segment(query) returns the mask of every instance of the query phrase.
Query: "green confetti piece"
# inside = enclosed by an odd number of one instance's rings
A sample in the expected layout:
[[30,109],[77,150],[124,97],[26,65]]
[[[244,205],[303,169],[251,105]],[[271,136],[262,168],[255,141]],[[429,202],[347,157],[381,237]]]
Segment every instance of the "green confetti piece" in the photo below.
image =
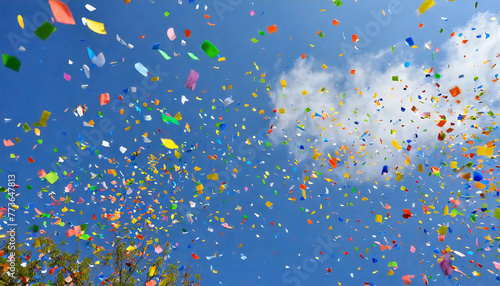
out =
[[399,80],[398,76],[392,76],[392,81],[399,81]]
[[440,79],[441,75],[438,73],[436,73],[435,76],[436,79]]
[[261,31],[259,31],[259,33],[261,36],[265,36],[265,32]]
[[171,14],[167,11],[166,10],[164,14],[165,16],[166,17],[167,17]]
[[47,21],[46,21],[38,27],[34,32],[40,39],[44,40],[48,38],[56,29],[52,24]]
[[18,58],[6,54],[2,54],[3,63],[5,67],[9,68],[15,71],[19,71],[19,70],[21,63]]
[[83,234],[83,235],[79,237],[79,238],[83,240],[87,240],[91,237],[87,234]]
[[188,52],[188,55],[194,60],[199,60],[199,58],[195,55],[192,53]]
[[251,40],[253,43],[257,43],[258,41],[256,38],[252,38]]
[[54,184],[58,179],[58,175],[52,171],[49,173],[45,175],[47,176],[43,177],[51,184]]
[[338,0],[333,0],[334,4],[339,7],[343,5],[342,1]]
[[25,132],[29,132],[31,130],[30,126],[26,123],[24,124],[22,125],[24,126],[22,126]]
[[444,235],[445,235],[448,229],[448,227],[446,226],[440,226],[437,231],[439,234]]
[[320,31],[319,35],[322,39],[324,36],[325,35],[321,32]]
[[202,43],[201,47],[209,57],[213,59],[213,58],[219,54],[219,49],[218,51],[217,47],[207,40],[206,40]]
[[170,207],[171,210],[173,210],[177,209],[177,205],[176,204],[172,204]]
[[168,54],[167,54],[163,51],[159,49],[158,48],[159,53],[167,60],[170,60],[171,58],[172,57],[168,56]]
[[389,262],[388,266],[391,267],[397,267],[397,262],[393,261],[392,261],[390,262]]
[[179,124],[178,120],[174,117],[171,117],[163,113],[162,114],[162,120],[167,123],[172,123],[176,125],[180,125]]
[[494,213],[493,216],[498,219],[500,219],[500,208],[496,208]]

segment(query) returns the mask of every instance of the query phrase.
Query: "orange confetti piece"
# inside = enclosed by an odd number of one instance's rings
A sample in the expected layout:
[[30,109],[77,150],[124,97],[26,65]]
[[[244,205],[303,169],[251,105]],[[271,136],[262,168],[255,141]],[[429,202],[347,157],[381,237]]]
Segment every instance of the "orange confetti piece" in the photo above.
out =
[[334,167],[334,170],[337,166],[337,162],[335,158],[331,158],[330,157],[329,162],[333,169]]
[[336,26],[340,23],[338,20],[334,19],[333,19],[332,23],[335,27]]
[[457,86],[455,86],[455,87],[449,90],[449,91],[453,97],[455,97],[459,95],[460,93],[461,95],[461,89]]
[[271,34],[275,32],[277,32],[277,25],[273,25],[268,27],[267,28],[268,32]]

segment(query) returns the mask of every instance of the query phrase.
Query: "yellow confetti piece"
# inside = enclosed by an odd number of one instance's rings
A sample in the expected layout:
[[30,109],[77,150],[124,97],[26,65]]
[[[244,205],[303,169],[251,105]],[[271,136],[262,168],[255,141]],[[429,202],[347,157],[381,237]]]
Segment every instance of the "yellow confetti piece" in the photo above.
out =
[[176,150],[175,150],[174,154],[177,159],[180,159],[182,155],[181,153]]
[[320,156],[324,153],[314,153],[312,158],[315,160],[317,160],[319,157]]
[[207,179],[212,180],[218,180],[219,178],[218,179],[218,174],[216,173],[212,173],[214,174],[209,174],[207,175]]
[[87,19],[86,18],[87,26],[88,28],[96,33],[101,34],[107,34],[103,23],[98,22]]
[[200,184],[196,186],[196,191],[197,189],[198,194],[202,194],[203,192],[204,187],[202,186],[204,185]]
[[382,223],[383,218],[382,215],[376,215],[375,220],[376,223]]
[[477,155],[480,156],[491,156],[493,155],[494,147],[477,147]]
[[401,181],[403,177],[403,174],[399,172],[396,172],[396,181]]
[[399,144],[394,138],[392,142],[393,147],[394,147],[399,150],[403,149],[402,148]]
[[422,15],[424,13],[430,8],[435,5],[435,1],[433,0],[425,0],[418,9],[418,15]]
[[274,204],[269,201],[264,204],[268,207],[270,207]]
[[180,112],[178,112],[175,116],[174,114],[174,118],[178,120],[178,121],[182,120],[182,116]]
[[151,277],[155,275],[154,274],[156,270],[156,266],[150,266],[148,275],[151,276]]
[[169,139],[163,139],[162,137],[161,141],[166,148],[173,149],[177,149],[179,148],[178,145],[175,144],[174,141],[173,141]]
[[19,25],[23,30],[24,28],[24,24],[23,17],[20,15],[18,15],[17,18]]

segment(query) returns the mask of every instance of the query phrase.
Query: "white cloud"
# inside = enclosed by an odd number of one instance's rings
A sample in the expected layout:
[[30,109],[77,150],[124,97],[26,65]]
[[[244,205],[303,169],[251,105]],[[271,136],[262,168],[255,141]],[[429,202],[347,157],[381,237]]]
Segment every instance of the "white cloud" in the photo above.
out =
[[[492,66],[500,62],[498,54],[500,45],[500,26],[496,20],[491,20],[492,14],[479,14],[464,27],[456,28],[456,34],[441,47],[440,55],[445,57],[437,70],[429,72],[430,67],[418,67],[414,62],[408,69],[403,66],[405,60],[394,60],[394,56],[384,52],[366,56],[363,60],[349,63],[356,70],[353,76],[349,71],[332,68],[323,69],[320,62],[314,59],[296,60],[292,70],[281,75],[270,95],[276,109],[285,109],[286,113],[282,114],[278,111],[273,122],[275,129],[271,137],[279,144],[286,139],[291,152],[298,158],[310,162],[315,151],[324,154],[315,162],[329,166],[327,153],[340,160],[333,176],[340,179],[346,173],[355,178],[380,176],[384,164],[391,168],[390,176],[394,176],[394,168],[403,173],[408,154],[412,161],[418,156],[427,156],[435,151],[434,145],[445,146],[457,144],[462,141],[462,134],[480,134],[480,130],[469,127],[476,123],[482,128],[493,120],[489,115],[479,116],[480,120],[458,120],[458,115],[477,116],[477,111],[489,112],[490,108],[498,114],[498,104],[493,99],[498,98],[500,82],[491,82],[500,69]],[[449,90],[458,85],[463,92],[458,97],[451,97]],[[442,131],[446,134],[445,145],[438,141],[438,134]],[[436,126],[443,115],[447,121],[443,127]],[[401,147],[400,151],[392,145],[393,138]],[[454,156],[461,151],[461,146],[453,146],[456,150]],[[286,80],[286,88],[281,88],[281,80]],[[406,53],[399,58],[410,58],[411,54]],[[483,91],[480,101],[474,98]],[[442,76],[439,80],[434,77],[436,72]],[[406,150],[408,144],[412,147],[411,151]],[[393,81],[393,76],[398,76],[398,81]],[[422,43],[418,49],[426,49]],[[427,111],[431,118],[425,117]],[[452,132],[445,132],[452,127]],[[468,43],[462,43],[466,38]],[[448,153],[447,146],[444,151]],[[488,40],[485,33],[489,34]]]

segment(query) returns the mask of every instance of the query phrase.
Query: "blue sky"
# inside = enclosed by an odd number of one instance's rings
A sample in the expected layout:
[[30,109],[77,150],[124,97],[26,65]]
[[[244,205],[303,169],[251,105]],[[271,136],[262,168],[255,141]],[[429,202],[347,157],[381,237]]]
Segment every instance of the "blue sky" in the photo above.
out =
[[[166,241],[178,246],[170,253],[169,262],[192,266],[203,278],[201,285],[364,285],[403,285],[403,275],[413,275],[412,284],[421,285],[424,274],[433,285],[489,285],[497,276],[497,219],[492,216],[498,204],[497,160],[493,157],[468,155],[499,136],[496,126],[498,86],[498,4],[494,1],[462,2],[440,0],[420,17],[416,13],[421,1],[345,1],[341,7],[330,1],[185,1],[164,3],[160,1],[102,2],[66,2],[75,20],[75,26],[55,22],[47,0],[34,1],[2,1],[0,50],[21,60],[19,73],[3,66],[0,78],[2,139],[0,167],[5,186],[8,172],[16,174],[18,239],[32,245],[34,223],[48,234],[64,239],[69,226],[54,225],[58,218],[69,225],[88,224],[93,244],[104,245],[112,239],[112,222],[139,234],[146,231],[145,225],[133,226],[130,222],[149,208],[155,213],[143,216],[151,222],[153,246]],[[452,266],[458,267],[449,278],[438,267],[439,250],[453,250]],[[458,169],[471,161],[473,165],[460,171],[482,173],[484,190],[472,180],[463,180],[451,162],[457,162]],[[44,41],[32,33],[44,21],[50,21],[58,29]],[[97,34],[82,24],[82,18],[104,23],[107,34]],[[219,49],[219,55],[212,60],[200,47],[207,39]],[[191,69],[200,73],[194,91],[184,86]],[[56,172],[59,178],[53,185],[36,174],[40,170]],[[164,123],[160,112],[182,116],[178,125]],[[171,139],[179,146],[180,160],[172,150],[161,145],[161,139]],[[103,67],[93,66],[88,49],[106,58]],[[46,127],[34,127],[44,110],[52,112]],[[442,215],[446,205],[451,213],[459,189],[458,216]],[[437,231],[442,224],[450,227],[443,241],[439,241]],[[150,74],[146,78],[134,68],[137,62],[148,68]],[[116,221],[100,217],[116,211],[124,212]],[[101,107],[98,96],[109,92],[110,102]],[[458,85],[463,93],[451,98],[449,90]],[[172,58],[168,61],[152,46],[156,44]],[[453,128],[442,142],[437,139],[438,133]],[[79,105],[87,108],[82,117],[73,114]],[[166,33],[172,27],[178,37],[171,42]],[[155,174],[151,154],[161,159]],[[203,194],[197,195],[195,180],[204,186]],[[54,199],[69,197],[71,201],[53,205]],[[71,236],[68,248],[77,247],[77,237]],[[39,217],[35,209],[52,215],[52,219]],[[432,167],[439,167],[441,176],[429,175]],[[404,208],[411,211],[412,218],[402,218]],[[17,14],[24,18],[24,30],[18,25]],[[134,178],[127,195],[124,182]],[[90,79],[83,73],[83,65],[90,67]],[[329,157],[337,161],[337,169],[330,168]],[[126,161],[140,149],[134,164]],[[219,180],[208,180],[207,175],[218,173]],[[27,122],[32,130],[26,133],[21,126]],[[306,187],[306,199],[302,199],[301,183]],[[414,40],[415,48],[406,45],[407,38]],[[375,215],[383,216],[383,223],[375,223]],[[269,33],[267,28],[276,24],[277,32]],[[133,48],[118,43],[117,35]],[[444,128],[435,126],[446,117]],[[93,12],[84,7],[87,3],[96,8]],[[173,175],[164,175],[163,164]],[[352,34],[358,35],[359,42],[352,42]],[[392,247],[382,251],[378,243]],[[389,173],[382,174],[383,166],[388,166]],[[424,215],[423,205],[432,208]],[[84,126],[93,119],[94,127]],[[64,192],[70,183],[74,190]],[[228,97],[235,101],[225,106]],[[397,268],[387,265],[395,260]],[[432,49],[424,47],[430,40]],[[96,223],[106,225],[103,231]]]

